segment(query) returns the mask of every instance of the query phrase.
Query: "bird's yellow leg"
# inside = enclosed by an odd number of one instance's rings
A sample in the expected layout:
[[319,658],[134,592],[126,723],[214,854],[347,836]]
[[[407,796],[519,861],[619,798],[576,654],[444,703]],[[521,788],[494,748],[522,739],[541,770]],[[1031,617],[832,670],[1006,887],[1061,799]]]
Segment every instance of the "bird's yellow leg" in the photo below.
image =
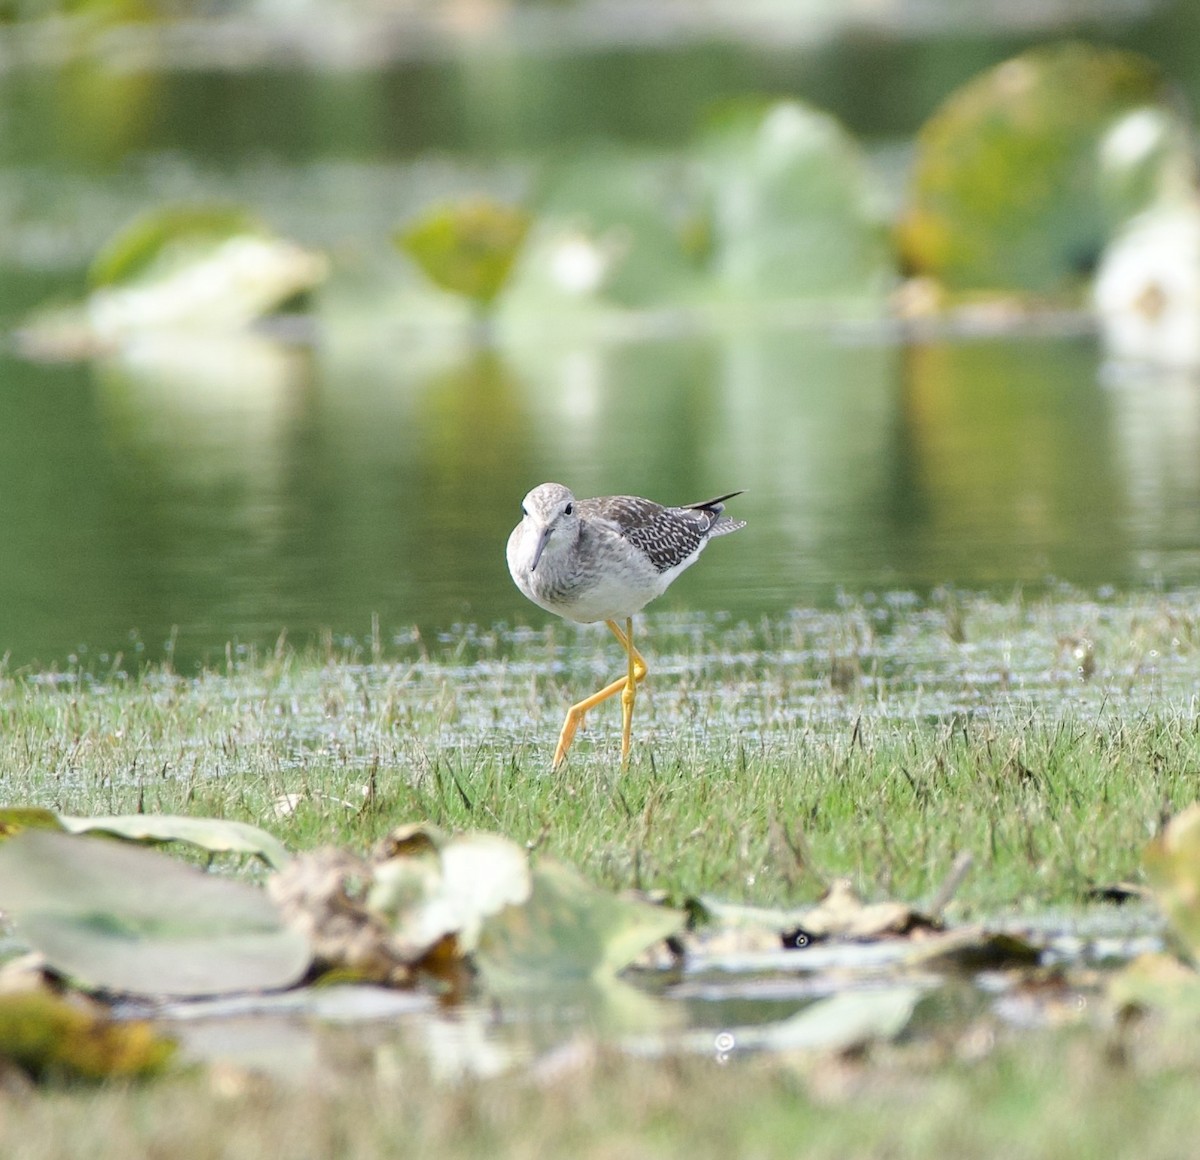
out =
[[647,671],[646,663],[633,644],[632,617],[626,619],[625,631],[623,635],[614,621],[609,621],[608,625],[626,650],[628,661],[628,673],[621,696],[623,717],[622,734],[622,767],[627,766],[631,740],[631,728],[637,683],[645,678]]
[[570,707],[563,724],[551,769],[557,770],[563,762],[577,730],[590,710],[618,693],[622,693],[623,721],[622,754],[623,765],[627,760],[636,683],[644,679],[647,669],[644,659],[632,643],[632,619],[628,618],[625,632],[612,620],[605,622],[626,651],[628,662],[628,675],[621,677],[585,699]]

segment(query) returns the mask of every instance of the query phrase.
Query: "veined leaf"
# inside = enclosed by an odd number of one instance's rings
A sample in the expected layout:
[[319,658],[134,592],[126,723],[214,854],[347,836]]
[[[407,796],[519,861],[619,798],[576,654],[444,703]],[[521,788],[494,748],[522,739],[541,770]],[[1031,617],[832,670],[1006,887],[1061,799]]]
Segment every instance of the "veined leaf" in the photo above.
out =
[[173,995],[208,995],[284,987],[297,981],[308,967],[310,952],[307,940],[285,927],[279,913],[262,889],[208,874],[156,852],[118,843],[31,829],[0,844],[0,906],[10,915],[22,937],[42,953],[53,968],[91,985],[129,993]]

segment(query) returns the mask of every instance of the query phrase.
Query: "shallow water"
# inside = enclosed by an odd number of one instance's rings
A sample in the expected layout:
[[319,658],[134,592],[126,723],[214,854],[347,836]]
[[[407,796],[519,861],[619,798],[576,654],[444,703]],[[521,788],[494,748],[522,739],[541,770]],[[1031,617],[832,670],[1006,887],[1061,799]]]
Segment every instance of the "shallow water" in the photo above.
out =
[[[117,1009],[124,1016],[153,1015],[181,1045],[186,1058],[229,1063],[304,1083],[328,1069],[344,1070],[351,1062],[386,1076],[391,1052],[424,1058],[436,1078],[449,1083],[521,1069],[540,1079],[579,1067],[593,1052],[616,1049],[630,1055],[659,1058],[685,1053],[711,1057],[720,1064],[766,1051],[834,1051],[847,1035],[847,1045],[890,1036],[876,1021],[875,1003],[897,1001],[912,1011],[901,1023],[909,1043],[938,1036],[961,1036],[972,1022],[1019,1029],[1108,1026],[1100,968],[1114,970],[1138,955],[1162,950],[1162,919],[1140,907],[1100,907],[992,920],[987,927],[1017,935],[1039,956],[1040,966],[1020,969],[925,968],[918,959],[922,943],[905,940],[818,945],[807,949],[697,957],[678,970],[636,971],[619,981],[567,984],[524,997],[444,1005],[428,994],[341,985],[290,992],[160,1004],[130,1003]],[[840,1006],[816,1029],[797,1026],[797,1020],[836,997]]]

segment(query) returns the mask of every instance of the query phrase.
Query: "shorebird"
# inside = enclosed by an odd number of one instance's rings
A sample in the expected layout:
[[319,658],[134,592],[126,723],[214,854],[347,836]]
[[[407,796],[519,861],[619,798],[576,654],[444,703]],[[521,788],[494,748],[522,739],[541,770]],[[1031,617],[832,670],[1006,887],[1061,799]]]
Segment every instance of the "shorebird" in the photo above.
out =
[[627,674],[570,707],[561,730],[552,769],[561,767],[578,728],[590,710],[619,692],[622,703],[622,766],[627,765],[637,685],[646,677],[647,664],[633,642],[633,615],[665,591],[682,571],[694,563],[711,538],[741,529],[746,522],[722,516],[724,502],[742,493],[737,491],[704,502],[670,508],[644,498],[624,495],[577,499],[565,485],[546,482],[529,491],[522,504],[523,518],[510,535],[507,545],[507,566],[519,590],[538,606],[565,619],[581,623],[605,622],[627,654]]

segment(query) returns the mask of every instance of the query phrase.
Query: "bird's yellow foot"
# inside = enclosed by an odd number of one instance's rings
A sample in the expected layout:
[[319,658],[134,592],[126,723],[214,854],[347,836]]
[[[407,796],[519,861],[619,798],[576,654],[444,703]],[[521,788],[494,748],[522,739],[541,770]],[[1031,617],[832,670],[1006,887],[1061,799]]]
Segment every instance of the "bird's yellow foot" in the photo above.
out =
[[606,622],[627,653],[628,669],[627,675],[614,681],[596,693],[571,707],[568,711],[561,730],[551,769],[557,771],[564,762],[577,730],[583,726],[586,713],[602,702],[620,693],[622,702],[622,767],[627,766],[631,740],[631,727],[637,684],[645,678],[647,669],[644,659],[632,643],[632,619],[627,619],[624,632],[613,620]]

